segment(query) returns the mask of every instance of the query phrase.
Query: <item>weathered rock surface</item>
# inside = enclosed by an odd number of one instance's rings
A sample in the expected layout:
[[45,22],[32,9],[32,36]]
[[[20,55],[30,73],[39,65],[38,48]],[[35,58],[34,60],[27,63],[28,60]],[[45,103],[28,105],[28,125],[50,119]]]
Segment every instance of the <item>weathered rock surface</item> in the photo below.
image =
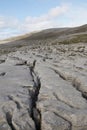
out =
[[64,45],[54,45],[50,44],[50,46],[46,45],[41,46],[37,47],[24,47],[15,52],[4,55],[0,57],[0,130],[87,130],[87,45],[82,43],[78,44]]

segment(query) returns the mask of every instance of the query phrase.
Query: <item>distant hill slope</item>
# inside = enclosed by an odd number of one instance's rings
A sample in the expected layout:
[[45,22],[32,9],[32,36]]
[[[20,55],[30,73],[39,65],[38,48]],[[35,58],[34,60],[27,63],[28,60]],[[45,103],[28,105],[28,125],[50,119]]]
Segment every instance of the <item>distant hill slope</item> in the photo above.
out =
[[46,38],[46,39],[50,38],[54,38],[57,37],[57,38],[63,35],[67,35],[79,33],[87,33],[87,24],[79,27],[71,28],[58,28],[48,29],[35,33],[34,33],[30,36],[25,39],[28,40],[26,39],[31,40],[38,40],[41,39],[39,40],[43,39],[42,40]]
[[[49,44],[49,43],[53,44],[60,43],[67,44],[74,43],[83,42],[87,42],[87,24],[85,24],[85,25],[77,27],[71,28],[54,28],[43,30],[38,32],[34,32],[29,34],[26,34],[21,36],[15,37],[8,39],[5,40],[0,42],[1,43],[0,46],[0,52],[4,51],[2,52],[6,51],[6,49],[10,51],[14,51],[14,48],[18,48],[23,46],[30,45],[30,46],[35,45],[33,46],[40,44],[38,45],[43,44],[43,45],[45,44]],[[5,44],[2,44],[3,43]]]

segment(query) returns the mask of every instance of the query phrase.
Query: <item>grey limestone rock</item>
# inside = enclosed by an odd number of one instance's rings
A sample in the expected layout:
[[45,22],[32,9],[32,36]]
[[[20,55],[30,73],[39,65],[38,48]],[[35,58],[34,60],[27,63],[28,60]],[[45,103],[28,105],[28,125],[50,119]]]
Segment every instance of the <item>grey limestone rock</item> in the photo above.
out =
[[55,44],[50,43],[50,47],[46,44],[40,46],[38,42],[38,46],[31,46],[23,47],[15,52],[11,52],[11,53],[5,56],[0,56],[0,130],[87,130],[87,69],[86,62],[87,64],[87,59],[86,55],[87,45],[82,43],[78,44],[67,45]]

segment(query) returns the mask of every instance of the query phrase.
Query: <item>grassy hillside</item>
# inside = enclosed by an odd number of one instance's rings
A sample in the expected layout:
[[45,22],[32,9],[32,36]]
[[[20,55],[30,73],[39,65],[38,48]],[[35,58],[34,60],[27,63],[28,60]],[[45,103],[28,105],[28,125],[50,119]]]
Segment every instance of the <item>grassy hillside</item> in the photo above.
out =
[[64,40],[59,42],[61,44],[70,44],[84,42],[82,43],[87,43],[87,34],[78,34],[80,35],[76,35],[72,38]]
[[50,42],[52,44],[69,44],[83,42],[87,43],[87,25],[83,25],[83,26],[72,28],[59,28],[47,29],[42,31],[30,33],[31,34],[26,34],[21,36],[15,37],[8,39],[5,40],[0,42],[0,54],[8,53],[12,51],[14,51],[23,46],[35,46],[48,44],[49,46]]

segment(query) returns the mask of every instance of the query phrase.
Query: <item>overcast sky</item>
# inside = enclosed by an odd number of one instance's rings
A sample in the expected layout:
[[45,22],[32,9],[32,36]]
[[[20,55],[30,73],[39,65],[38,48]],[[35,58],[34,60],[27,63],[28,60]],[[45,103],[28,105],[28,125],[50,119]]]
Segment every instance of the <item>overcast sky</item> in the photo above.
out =
[[1,39],[17,35],[24,34],[30,32],[44,29],[49,28],[68,27],[70,27],[82,25],[87,23],[87,0],[0,0],[0,39]]

